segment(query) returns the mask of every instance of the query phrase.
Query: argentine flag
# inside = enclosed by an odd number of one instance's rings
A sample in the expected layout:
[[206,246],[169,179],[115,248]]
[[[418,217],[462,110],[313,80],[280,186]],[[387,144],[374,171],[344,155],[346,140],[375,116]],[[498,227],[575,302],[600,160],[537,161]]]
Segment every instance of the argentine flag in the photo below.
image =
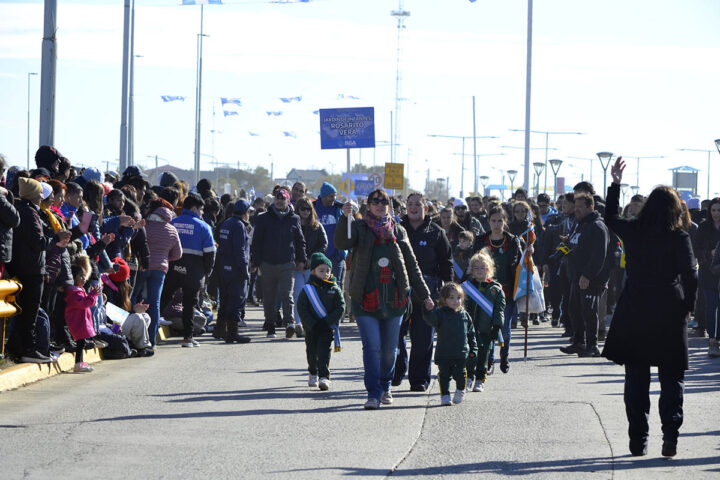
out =
[[281,111],[268,111],[266,112],[268,116],[278,116],[282,115],[283,112]]
[[298,96],[294,97],[280,97],[280,100],[284,103],[291,103],[295,101],[299,101],[298,102],[302,100],[302,96]]
[[259,136],[259,134],[251,131],[248,131],[249,135],[255,137]]
[[239,98],[232,98],[222,97],[220,98],[223,110],[223,113],[225,117],[233,115],[239,115],[239,108],[242,107],[242,100]]
[[176,96],[164,95],[160,97],[165,103],[175,101],[184,101],[186,97],[182,96]]
[[222,5],[222,0],[182,0],[182,5],[205,5],[209,4]]
[[291,132],[285,131],[283,133],[285,137],[297,138],[295,132]]

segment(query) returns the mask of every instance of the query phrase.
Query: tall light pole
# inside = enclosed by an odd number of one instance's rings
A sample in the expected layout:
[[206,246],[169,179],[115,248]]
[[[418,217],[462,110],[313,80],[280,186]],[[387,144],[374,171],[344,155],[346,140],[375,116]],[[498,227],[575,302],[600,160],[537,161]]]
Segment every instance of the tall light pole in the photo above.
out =
[[553,173],[553,184],[554,200],[556,200],[558,196],[557,187],[557,176],[560,168],[563,162],[561,159],[550,159],[549,163]]
[[606,195],[606,179],[607,181],[606,173],[607,169],[614,154],[610,152],[603,151],[596,154],[598,156],[599,160],[604,173],[603,178],[603,195]]
[[56,33],[57,27],[57,0],[44,0],[44,20],[42,49],[40,112],[39,139],[39,145],[54,146],[54,132],[56,77],[57,53]]
[[542,162],[535,162],[534,161],[533,166],[536,176],[536,197],[539,195],[540,177],[541,176],[545,166],[546,165]]
[[[549,139],[549,135],[584,135],[584,132],[560,131],[550,131],[530,130],[530,133],[544,134],[546,139],[545,146],[545,163],[544,167],[545,173],[544,181],[545,187],[547,184],[548,161]],[[510,129],[510,131],[517,132],[525,132],[521,129]]]
[[514,169],[510,170],[507,170],[508,177],[511,183],[511,191],[510,196],[512,197],[514,194],[514,181],[517,175],[518,171]]
[[405,19],[410,16],[410,12],[403,9],[403,0],[398,0],[398,10],[391,11],[391,15],[397,19],[397,34],[396,57],[396,75],[395,96],[394,125],[392,133],[392,139],[394,146],[392,153],[393,161],[398,162],[397,146],[399,142],[399,120],[401,93],[401,43],[402,32],[405,28]]
[[493,136],[458,136],[454,135],[434,134],[429,134],[428,137],[439,138],[451,138],[462,139],[462,154],[461,175],[461,179],[460,196],[464,198],[464,173],[465,169],[464,165],[465,153],[465,140],[469,138],[482,139],[495,139],[499,137]]
[[30,80],[31,76],[35,76],[38,74],[34,72],[28,72],[27,77],[27,165],[26,169],[30,170],[30,105],[31,101],[30,86]]
[[624,207],[625,203],[625,198],[629,184],[625,183],[621,183],[620,186],[622,197],[622,204]]
[[129,85],[130,55],[132,38],[131,31],[132,13],[134,9],[134,0],[124,0],[123,49],[122,81],[121,102],[120,149],[119,158],[119,169],[121,174],[127,168],[128,164],[128,120],[129,98]]
[[639,185],[640,161],[642,159],[661,159],[666,157],[664,156],[639,156],[623,155],[624,158],[632,158],[636,159],[636,165],[637,169],[636,174],[636,185],[640,186]]
[[[704,152],[708,154],[707,160],[708,164],[707,165],[707,199],[710,199],[710,176],[711,158],[712,150],[698,149],[686,148],[682,148],[677,150],[681,151]],[[720,147],[718,143],[719,138],[718,140],[715,140],[715,144],[718,149],[719,154],[720,152]]]
[[524,142],[524,188],[529,191],[530,161],[530,147],[531,103],[531,88],[532,66],[532,48],[533,0],[528,0],[527,31],[526,69],[525,127],[524,130],[525,135]]

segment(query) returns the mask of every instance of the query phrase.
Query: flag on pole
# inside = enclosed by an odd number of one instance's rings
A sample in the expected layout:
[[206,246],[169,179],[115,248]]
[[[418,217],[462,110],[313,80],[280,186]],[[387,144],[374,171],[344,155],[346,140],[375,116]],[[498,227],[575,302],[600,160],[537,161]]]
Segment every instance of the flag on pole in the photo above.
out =
[[182,96],[176,96],[164,95],[160,97],[165,103],[175,101],[184,101],[186,97]]
[[242,102],[240,98],[232,98],[222,97],[220,98],[223,110],[223,113],[225,117],[233,115],[239,115],[239,108],[242,107]]
[[237,105],[238,106],[242,106],[242,100],[239,98],[233,98],[221,97],[221,102],[223,106],[227,104]]
[[259,134],[254,132],[248,131],[249,135],[255,137],[259,136]]
[[239,115],[239,112],[235,111],[223,110],[223,114],[226,118],[228,116]]
[[266,112],[268,116],[279,116],[283,114],[283,112],[281,111],[268,111]]
[[314,110],[312,113],[315,115],[319,115],[319,110]]
[[346,99],[359,100],[359,97],[355,96],[342,94],[338,94],[337,99]]
[[298,102],[302,100],[302,96],[298,96],[294,97],[280,97],[280,99],[283,103],[287,103]]
[[296,138],[296,136],[295,132],[291,132],[285,131],[284,130],[283,135],[286,137]]
[[220,5],[222,4],[222,0],[182,0],[182,5],[206,5],[211,4]]

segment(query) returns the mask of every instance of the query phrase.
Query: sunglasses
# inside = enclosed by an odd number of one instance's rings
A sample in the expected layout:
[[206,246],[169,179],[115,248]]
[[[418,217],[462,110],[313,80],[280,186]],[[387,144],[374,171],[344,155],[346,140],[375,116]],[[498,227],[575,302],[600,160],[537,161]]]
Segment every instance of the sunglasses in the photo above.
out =
[[454,208],[456,210],[467,210],[467,207],[463,206],[459,206]]
[[389,203],[387,199],[380,197],[375,197],[367,201],[371,204],[376,205],[388,205]]

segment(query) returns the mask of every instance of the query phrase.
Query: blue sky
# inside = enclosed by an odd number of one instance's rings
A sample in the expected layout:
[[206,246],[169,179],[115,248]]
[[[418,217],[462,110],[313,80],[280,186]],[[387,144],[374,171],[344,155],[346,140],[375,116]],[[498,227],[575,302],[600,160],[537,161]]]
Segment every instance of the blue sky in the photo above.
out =
[[[642,190],[670,181],[669,167],[686,164],[701,169],[700,192],[705,193],[707,154],[676,151],[680,148],[714,149],[713,140],[720,137],[718,84],[720,77],[720,2],[711,0],[655,1],[535,0],[532,129],[585,132],[582,136],[550,136],[551,156],[565,160],[560,172],[570,184],[590,174],[590,162],[568,157],[592,157],[601,149],[627,155],[665,155],[665,160],[643,160],[640,179]],[[202,152],[232,165],[274,165],[276,178],[294,167],[343,170],[346,158],[343,151],[321,151],[315,109],[347,106],[375,106],[377,140],[390,140],[389,112],[394,108],[396,29],[390,11],[397,8],[397,1],[315,0],[305,4],[278,5],[256,0],[239,0],[205,8],[204,64]],[[479,175],[489,175],[491,183],[500,183],[504,169],[521,168],[522,150],[499,148],[524,144],[522,134],[508,131],[524,127],[526,1],[514,0],[405,0],[404,7],[411,12],[402,42],[401,162],[408,162],[413,187],[422,187],[428,167],[432,178],[450,177],[451,193],[457,193],[460,184],[460,141],[429,138],[429,134],[472,135],[471,97],[477,96],[477,134],[500,136],[499,140],[478,140],[478,154],[506,153],[498,157],[480,157]],[[119,157],[123,1],[59,1],[56,146],[77,164],[103,166]],[[182,7],[179,1],[136,0],[136,78],[135,160],[149,167],[155,163],[145,158],[156,154],[175,165],[190,168],[193,161],[196,40],[199,24],[199,7]],[[15,164],[25,165],[27,72],[39,72],[44,10],[40,1],[0,2],[0,150]],[[33,77],[31,91],[31,148],[37,148],[40,77]],[[353,161],[384,163],[390,158],[386,147],[353,152]],[[219,97],[242,97],[240,116],[222,117]],[[713,175],[713,191],[720,191],[720,156],[715,151]],[[160,95],[184,95],[186,102],[162,103]],[[303,96],[303,101],[284,105],[278,97]],[[596,160],[592,174],[594,182],[601,185],[601,170]],[[544,135],[532,135],[533,147],[545,147]],[[544,160],[543,150],[533,150],[532,161]],[[466,171],[465,192],[472,186],[471,169]],[[357,96],[360,100],[338,100],[338,94]],[[631,161],[626,174],[635,177],[635,161]],[[282,116],[268,117],[266,111],[284,111]],[[204,167],[211,167],[212,158],[203,156]],[[285,137],[282,131],[295,132],[296,138]]]

